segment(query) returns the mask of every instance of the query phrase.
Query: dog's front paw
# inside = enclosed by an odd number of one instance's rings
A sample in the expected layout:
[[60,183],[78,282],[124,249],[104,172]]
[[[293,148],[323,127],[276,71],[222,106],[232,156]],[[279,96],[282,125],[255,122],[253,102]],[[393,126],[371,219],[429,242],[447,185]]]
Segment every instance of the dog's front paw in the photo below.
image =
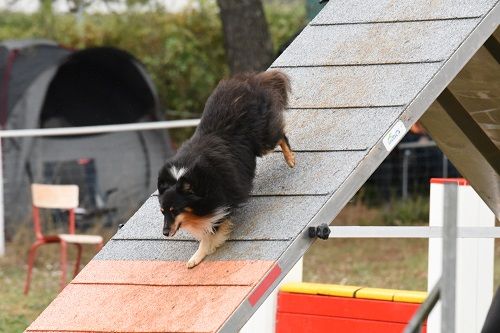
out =
[[195,253],[189,260],[187,263],[187,268],[192,268],[196,266],[203,260],[204,256],[202,256],[197,253]]
[[289,152],[291,153],[286,154],[285,157],[286,162],[290,168],[292,168],[294,167],[296,163],[295,158],[295,154],[293,152]]

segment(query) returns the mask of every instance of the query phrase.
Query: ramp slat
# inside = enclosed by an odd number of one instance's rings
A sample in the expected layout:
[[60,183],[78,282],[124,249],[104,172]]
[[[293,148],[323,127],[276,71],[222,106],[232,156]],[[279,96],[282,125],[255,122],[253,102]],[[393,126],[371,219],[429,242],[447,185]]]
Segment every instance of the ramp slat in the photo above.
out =
[[291,170],[284,161],[281,153],[272,153],[258,160],[257,165],[257,174],[260,176],[254,186],[253,194],[262,195],[321,195],[333,192],[339,185],[344,177],[353,170],[366,153],[365,151],[341,151],[337,152],[322,152],[296,153],[296,166]]
[[[458,19],[456,20],[394,23],[375,24],[324,26],[308,26],[303,31],[294,41],[293,46],[286,50],[280,58],[275,61],[274,67],[288,66],[357,65],[383,63],[414,63],[434,61],[442,61],[456,48],[478,23],[480,19]],[[419,34],[419,38],[415,38],[415,34]]]
[[[197,249],[198,245],[196,241],[189,241],[147,240],[110,240],[99,254],[94,258],[98,260],[151,260],[174,261],[187,261]],[[287,240],[275,240],[269,241],[251,240],[247,241],[243,240],[241,241],[229,241],[225,244],[212,255],[207,257],[207,261],[228,260],[276,260],[285,250],[291,241]]]
[[[336,109],[292,109],[286,112],[287,132],[292,148],[297,151],[323,151],[346,150],[365,150],[374,145],[379,138],[384,134],[385,130],[383,124],[386,120],[395,121],[402,112],[403,107],[384,107],[380,108],[358,108]],[[315,133],[314,138],[311,138],[311,133]]]
[[424,64],[409,64],[362,66],[320,67],[303,67],[279,68],[291,77],[293,88],[290,103],[290,108],[330,108],[380,106],[399,106],[407,104],[429,80],[442,65],[438,63],[428,63]]
[[222,321],[216,319],[226,317],[249,291],[252,287],[232,286],[165,286],[109,285],[91,285],[69,284],[56,299],[29,328],[27,332],[35,332],[39,330],[58,332],[63,331],[102,332],[176,332],[180,333],[195,332],[212,332],[218,329]]
[[424,0],[406,0],[402,1],[384,0],[374,0],[370,1],[358,0],[338,0],[330,2],[328,10],[322,10],[311,23],[316,24],[362,23],[363,22],[388,22],[424,20],[437,20],[470,17],[480,17],[484,15],[487,9],[491,8],[496,4],[497,0],[440,0],[436,1]]

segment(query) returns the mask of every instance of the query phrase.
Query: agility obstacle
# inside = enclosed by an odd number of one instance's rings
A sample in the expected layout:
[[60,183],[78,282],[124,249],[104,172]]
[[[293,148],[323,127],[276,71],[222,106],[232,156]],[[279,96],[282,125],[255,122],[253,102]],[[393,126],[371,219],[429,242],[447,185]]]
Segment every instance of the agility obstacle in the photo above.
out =
[[[286,283],[281,286],[278,298],[276,325],[276,333],[300,333],[311,332],[320,333],[341,332],[345,333],[358,332],[385,333],[401,333],[419,306],[425,299],[428,293],[415,291],[386,289],[339,285],[330,285],[310,283]],[[423,325],[425,333],[426,325]]]
[[[493,33],[500,22],[500,6],[497,0],[443,0],[439,1],[409,0],[335,1],[331,0],[271,67],[283,71],[291,77],[292,93],[289,109],[286,114],[290,141],[297,153],[297,166],[290,171],[277,152],[259,160],[253,197],[233,218],[236,226],[230,240],[211,257],[193,270],[186,270],[185,263],[196,249],[197,243],[185,233],[169,241],[162,237],[162,220],[156,197],[152,196],[104,248],[29,327],[28,332],[237,332],[252,315],[314,241],[309,235],[309,228],[329,224],[419,118],[443,151],[496,215],[500,215],[499,173],[498,147],[493,144],[493,133],[458,103],[450,90],[443,91],[460,70]],[[443,108],[426,111],[437,97]]]

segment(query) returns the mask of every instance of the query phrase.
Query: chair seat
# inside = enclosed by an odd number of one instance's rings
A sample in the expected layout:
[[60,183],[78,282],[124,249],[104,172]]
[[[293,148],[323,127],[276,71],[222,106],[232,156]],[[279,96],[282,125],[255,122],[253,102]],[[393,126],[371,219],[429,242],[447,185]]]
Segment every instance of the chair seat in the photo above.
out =
[[89,244],[99,244],[103,242],[103,238],[101,236],[97,235],[92,235],[70,234],[59,234],[58,236],[64,241],[68,243]]

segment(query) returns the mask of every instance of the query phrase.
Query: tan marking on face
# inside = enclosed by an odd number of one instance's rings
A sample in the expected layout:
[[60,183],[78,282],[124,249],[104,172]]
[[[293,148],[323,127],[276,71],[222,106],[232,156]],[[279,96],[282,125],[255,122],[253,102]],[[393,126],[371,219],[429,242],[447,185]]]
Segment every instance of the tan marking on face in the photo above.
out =
[[203,236],[207,234],[207,231],[212,229],[212,224],[210,219],[212,215],[204,216],[199,216],[188,211],[186,211],[181,213],[177,216],[175,220],[175,224],[180,223],[181,227],[191,233],[196,239],[201,240]]

